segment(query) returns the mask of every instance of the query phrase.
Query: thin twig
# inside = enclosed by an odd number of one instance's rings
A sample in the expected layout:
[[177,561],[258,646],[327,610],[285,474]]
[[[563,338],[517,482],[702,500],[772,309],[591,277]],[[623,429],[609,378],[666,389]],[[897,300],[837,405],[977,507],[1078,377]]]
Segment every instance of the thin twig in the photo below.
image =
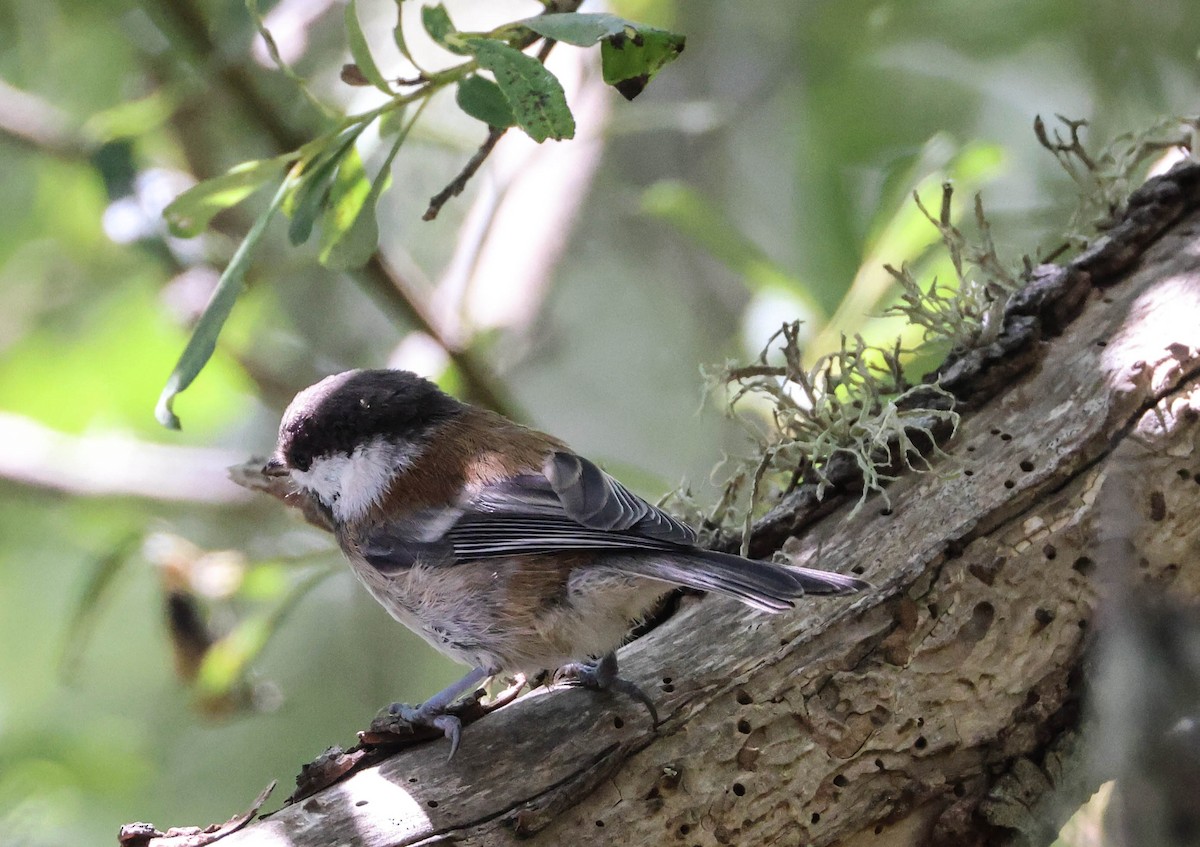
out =
[[[432,221],[437,217],[445,203],[462,193],[467,184],[488,157],[501,137],[506,133],[507,128],[489,127],[488,136],[459,173],[443,190],[431,198],[429,206],[423,216],[423,221]],[[537,53],[537,59],[544,64],[550,53],[557,42],[547,38]],[[536,39],[529,40],[525,47]]]
[[423,221],[431,221],[435,219],[446,202],[452,198],[461,194],[467,184],[490,154],[499,140],[507,131],[507,127],[490,127],[488,135],[486,139],[468,161],[458,175],[444,188],[431,198],[429,206],[423,216]]

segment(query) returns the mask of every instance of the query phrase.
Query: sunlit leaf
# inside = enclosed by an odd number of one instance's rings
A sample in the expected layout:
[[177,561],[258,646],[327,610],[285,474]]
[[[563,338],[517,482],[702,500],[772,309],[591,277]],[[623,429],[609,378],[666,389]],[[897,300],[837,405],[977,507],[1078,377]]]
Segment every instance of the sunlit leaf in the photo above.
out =
[[537,59],[507,45],[491,39],[472,39],[469,43],[480,66],[494,73],[500,89],[510,105],[517,125],[539,144],[548,138],[558,140],[573,138],[575,129],[575,124],[560,83]]
[[323,248],[319,258],[325,266],[340,270],[357,268],[366,263],[377,249],[379,236],[376,209],[379,198],[391,183],[391,167],[397,153],[407,134],[405,131],[397,137],[379,172],[366,190],[367,183],[365,173],[358,176],[334,206],[333,219],[323,237]]
[[362,267],[371,258],[378,246],[379,234],[376,207],[379,195],[390,183],[391,178],[390,174],[379,177],[380,191],[371,190],[367,195],[360,210],[346,230],[338,233],[336,240],[331,240],[328,247],[321,252],[319,259],[324,266],[337,270],[349,270]]
[[259,563],[247,568],[237,594],[239,600],[261,602],[274,601],[284,596],[290,588],[291,582],[290,575],[294,570],[294,566],[289,566],[277,561]]
[[144,97],[119,103],[91,115],[84,124],[84,132],[89,136],[107,140],[122,138],[139,138],[147,135],[167,122],[178,107],[178,95],[158,89]]
[[467,114],[493,127],[504,128],[514,125],[516,121],[511,107],[497,84],[481,76],[471,75],[460,81],[457,88],[456,101],[459,107]]
[[346,132],[324,151],[313,158],[311,165],[304,167],[295,181],[283,205],[284,212],[292,218],[288,230],[289,241],[294,245],[302,244],[309,239],[316,220],[328,203],[335,175],[343,163],[362,130],[360,126]]
[[351,54],[362,76],[378,89],[389,94],[393,93],[387,82],[377,67],[358,19],[356,0],[350,0],[344,11],[344,25]]
[[164,209],[164,216],[173,234],[182,237],[194,237],[203,231],[216,214],[241,202],[269,181],[281,177],[288,156],[281,156],[270,159],[258,160],[241,163],[220,176],[203,181],[179,195]]
[[[932,226],[911,199],[914,189],[927,209],[937,209],[943,193],[942,186],[948,179],[957,186],[951,216],[957,220],[961,212],[961,197],[968,197],[987,179],[994,175],[1001,161],[998,150],[994,145],[978,142],[959,148],[949,139],[936,135],[928,141],[918,157],[907,165],[902,164],[894,182],[901,191],[889,193],[897,200],[880,204],[870,228],[862,243],[860,263],[832,318],[809,342],[805,355],[818,356],[837,348],[844,334],[855,333],[873,340],[896,334],[897,328],[884,323],[867,321],[868,316],[879,313],[889,297],[897,290],[895,279],[884,268],[884,264],[912,265],[920,269],[921,275],[931,279],[936,276],[943,287],[949,288],[958,284],[952,266],[939,271],[925,262],[943,263],[946,255],[940,250],[929,251],[941,242],[937,228]],[[913,347],[921,342],[921,330],[916,328],[910,331]]]
[[307,174],[311,174],[317,165],[333,152],[340,148],[347,139],[355,140],[365,127],[361,123],[347,128],[343,128],[323,134],[307,142],[290,154],[292,166],[289,170],[290,189],[281,206],[282,211],[290,217],[295,203],[295,194],[304,181],[300,178]]
[[[918,262],[929,248],[940,241],[936,228],[932,227],[911,198],[915,188],[928,208],[935,209],[940,201],[943,183],[949,180],[955,184],[954,217],[958,219],[963,198],[968,198],[988,181],[998,174],[1003,161],[1002,152],[997,145],[981,142],[972,142],[959,149],[951,147],[943,158],[931,161],[928,155],[918,161],[924,173],[906,173],[894,203],[880,205],[864,243],[864,264],[879,266],[886,262],[897,266]],[[952,284],[951,279],[945,278],[944,284]]]
[[[349,246],[346,241],[370,240],[371,244],[362,260],[366,261],[374,250],[378,236],[373,209],[364,209],[372,192],[372,182],[365,172],[361,158],[356,150],[351,150],[338,172],[322,222],[322,235],[319,259],[322,264],[339,268],[348,267],[337,263]],[[349,250],[353,254],[360,254],[361,250]],[[363,229],[371,230],[364,233]]]
[[180,420],[173,410],[174,398],[189,386],[212,356],[220,332],[244,286],[244,279],[254,250],[291,187],[289,180],[284,180],[274,196],[267,210],[262,213],[240,245],[224,271],[189,340],[160,395],[155,414],[160,424],[172,429],[180,429]]
[[228,693],[243,679],[250,662],[261,652],[271,633],[269,617],[263,616],[243,620],[228,634],[213,644],[203,657],[195,683],[198,690],[205,698]]
[[327,250],[332,243],[341,238],[355,221],[371,189],[371,181],[366,174],[361,156],[356,148],[351,148],[343,158],[332,181],[328,201],[324,208],[321,220],[322,250]]

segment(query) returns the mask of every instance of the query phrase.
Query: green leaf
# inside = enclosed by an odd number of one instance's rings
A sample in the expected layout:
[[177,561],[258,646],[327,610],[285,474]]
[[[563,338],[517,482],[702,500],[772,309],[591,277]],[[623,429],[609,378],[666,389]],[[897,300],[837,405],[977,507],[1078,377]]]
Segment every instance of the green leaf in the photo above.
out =
[[174,398],[189,386],[212,356],[220,332],[244,286],[244,278],[254,250],[291,187],[290,179],[284,179],[266,211],[260,216],[238,248],[222,275],[184,350],[170,375],[157,404],[155,416],[162,425],[172,429],[180,429],[180,421],[173,411]]
[[327,148],[314,156],[300,173],[283,204],[283,211],[291,217],[288,232],[289,240],[294,245],[302,244],[310,237],[316,218],[327,205],[331,194],[335,172],[341,165],[364,127],[360,124],[340,136]]
[[376,65],[359,22],[357,13],[356,0],[350,0],[344,11],[344,24],[350,51],[356,65],[364,78],[377,88],[390,95],[394,93],[389,86]]
[[678,57],[685,47],[685,36],[650,27],[634,27],[630,26],[625,32],[605,38],[601,45],[603,81],[613,86],[627,99],[632,100],[641,92],[661,68]]
[[380,196],[391,185],[391,167],[399,148],[407,136],[407,129],[397,137],[379,172],[369,184],[359,162],[358,174],[346,180],[347,188],[339,197],[335,186],[336,201],[332,203],[323,234],[323,246],[319,258],[322,264],[335,270],[348,270],[358,268],[365,264],[377,249],[379,236],[376,209]]
[[393,29],[393,39],[401,55],[412,64],[416,65],[412,57],[407,44],[403,29],[403,4],[404,0],[395,0],[397,8],[396,11],[396,23]]
[[181,194],[166,207],[163,214],[172,233],[180,237],[193,237],[201,233],[216,214],[241,202],[273,178],[279,177],[287,160],[287,155],[270,159],[249,161],[239,164],[224,174],[201,182]]
[[514,125],[516,121],[511,107],[498,85],[490,80],[477,75],[471,75],[460,81],[457,88],[456,101],[459,107],[467,114],[495,128],[506,128]]
[[399,131],[381,168],[367,190],[365,173],[360,159],[355,151],[340,170],[331,193],[331,199],[324,223],[320,261],[328,267],[341,270],[359,268],[368,261],[378,247],[378,225],[375,211],[380,197],[391,184],[391,168],[398,151],[429,102],[424,99],[412,117]]
[[603,75],[606,83],[613,86],[628,99],[636,97],[663,66],[674,60],[685,48],[685,36],[624,19],[614,15],[601,13],[556,13],[533,17],[519,22],[524,26],[545,37],[584,48],[601,41]]
[[89,137],[110,141],[120,139],[147,136],[167,122],[178,108],[180,99],[178,93],[168,93],[161,89],[141,98],[122,102],[93,114],[85,122],[83,131]]
[[421,10],[422,23],[429,36],[437,43],[444,44],[445,39],[448,34],[456,31],[447,11],[442,3],[432,6],[424,6]]
[[557,140],[573,138],[575,130],[575,124],[560,83],[538,60],[510,46],[491,39],[472,39],[469,44],[480,66],[492,72],[501,91],[511,107],[516,124],[534,140],[539,143],[549,138]]
[[328,202],[325,207],[322,217],[322,244],[323,248],[343,234],[353,223],[370,191],[371,181],[366,174],[361,156],[356,148],[351,148],[344,157],[333,179]]
[[[390,173],[380,175],[374,183],[368,183],[368,192],[363,199],[361,207],[345,229],[336,233],[319,257],[320,264],[335,270],[350,270],[362,267],[371,257],[377,249],[379,236],[376,208],[379,195],[391,183]],[[379,190],[375,190],[376,185],[380,185]]]
[[341,157],[328,157],[317,166],[301,176],[299,182],[290,194],[284,207],[285,213],[291,217],[288,229],[288,237],[291,244],[297,246],[307,241],[310,236],[317,216],[326,204],[331,191],[333,176]]
[[364,262],[374,250],[377,240],[377,226],[372,222],[365,221],[367,217],[374,218],[373,210],[364,210],[372,191],[372,181],[368,178],[357,150],[351,150],[339,170],[333,185],[329,202],[322,220],[322,235],[319,261],[324,265],[338,269],[359,266],[341,263],[361,253],[362,249],[351,249],[346,243],[349,239],[357,244],[364,240],[370,240],[371,244],[362,260]]
[[290,212],[291,220],[288,227],[289,242],[295,247],[305,243],[311,235],[317,216],[326,204],[331,190],[333,167],[312,173],[291,195]]
[[576,46],[585,47],[591,46],[606,37],[623,34],[627,28],[642,29],[647,28],[608,13],[552,13],[533,17],[518,22],[522,25],[545,37]]
[[197,693],[203,698],[207,699],[228,695],[245,679],[250,664],[262,651],[272,633],[270,619],[264,616],[242,620],[226,635],[214,643],[204,655],[195,682]]
[[451,52],[460,55],[467,55],[471,52],[464,45],[443,4],[440,3],[434,6],[424,6],[421,11],[422,23],[426,31],[434,41]]

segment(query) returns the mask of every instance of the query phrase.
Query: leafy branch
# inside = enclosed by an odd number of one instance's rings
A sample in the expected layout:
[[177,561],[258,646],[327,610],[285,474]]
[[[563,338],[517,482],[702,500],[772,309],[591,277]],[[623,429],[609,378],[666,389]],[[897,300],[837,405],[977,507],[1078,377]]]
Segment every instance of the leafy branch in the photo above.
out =
[[[379,243],[374,207],[390,184],[390,165],[426,105],[436,93],[454,86],[459,108],[488,126],[488,138],[462,171],[431,203],[424,219],[431,220],[449,198],[460,193],[503,134],[514,126],[536,141],[570,139],[576,126],[560,82],[543,64],[553,44],[560,41],[577,46],[600,45],[604,79],[627,98],[635,97],[658,71],[683,51],[684,37],[606,14],[576,14],[579,0],[552,0],[543,14],[483,32],[458,31],[442,3],[421,8],[421,22],[426,34],[439,46],[463,60],[437,72],[422,68],[411,56],[403,23],[403,0],[398,0],[393,39],[399,52],[417,72],[415,77],[389,79],[380,69],[359,22],[356,0],[350,0],[343,17],[353,63],[343,67],[342,80],[351,85],[371,85],[389,96],[386,102],[368,111],[338,119],[320,136],[283,155],[244,163],[181,194],[164,212],[172,231],[183,238],[200,234],[217,213],[236,205],[273,180],[280,179],[274,198],[234,255],[160,396],[155,416],[167,427],[180,427],[172,407],[175,397],[189,386],[211,357],[220,331],[242,289],[252,253],[278,210],[290,218],[288,233],[292,245],[302,245],[320,230],[319,261],[329,267],[347,271],[369,262]],[[355,144],[370,125],[377,124],[381,137],[396,137],[381,168],[370,177]],[[280,59],[267,32],[268,50],[286,75],[300,80]],[[266,30],[254,0],[247,5],[261,31]],[[536,56],[524,52],[540,41],[544,43]]]

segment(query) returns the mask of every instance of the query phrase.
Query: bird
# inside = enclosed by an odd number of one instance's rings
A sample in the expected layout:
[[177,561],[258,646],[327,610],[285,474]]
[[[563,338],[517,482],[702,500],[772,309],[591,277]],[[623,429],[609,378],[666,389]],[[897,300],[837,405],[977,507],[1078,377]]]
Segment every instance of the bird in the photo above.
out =
[[446,656],[471,667],[464,677],[417,705],[391,704],[389,711],[416,726],[438,729],[450,742],[451,757],[461,742],[461,721],[447,710],[458,698],[499,672],[531,676],[556,669],[579,685],[627,692],[647,705],[657,725],[653,701],[619,674],[616,650],[669,593],[680,586],[731,597],[765,613],[785,612],[806,595],[847,595],[870,587],[862,579],[833,572],[756,560],[700,547],[694,529],[638,496],[559,439],[453,397],[409,370],[360,368],[332,375],[299,392],[281,417],[276,448],[261,470],[267,477],[285,477],[299,505],[329,526],[357,578],[389,614]]

